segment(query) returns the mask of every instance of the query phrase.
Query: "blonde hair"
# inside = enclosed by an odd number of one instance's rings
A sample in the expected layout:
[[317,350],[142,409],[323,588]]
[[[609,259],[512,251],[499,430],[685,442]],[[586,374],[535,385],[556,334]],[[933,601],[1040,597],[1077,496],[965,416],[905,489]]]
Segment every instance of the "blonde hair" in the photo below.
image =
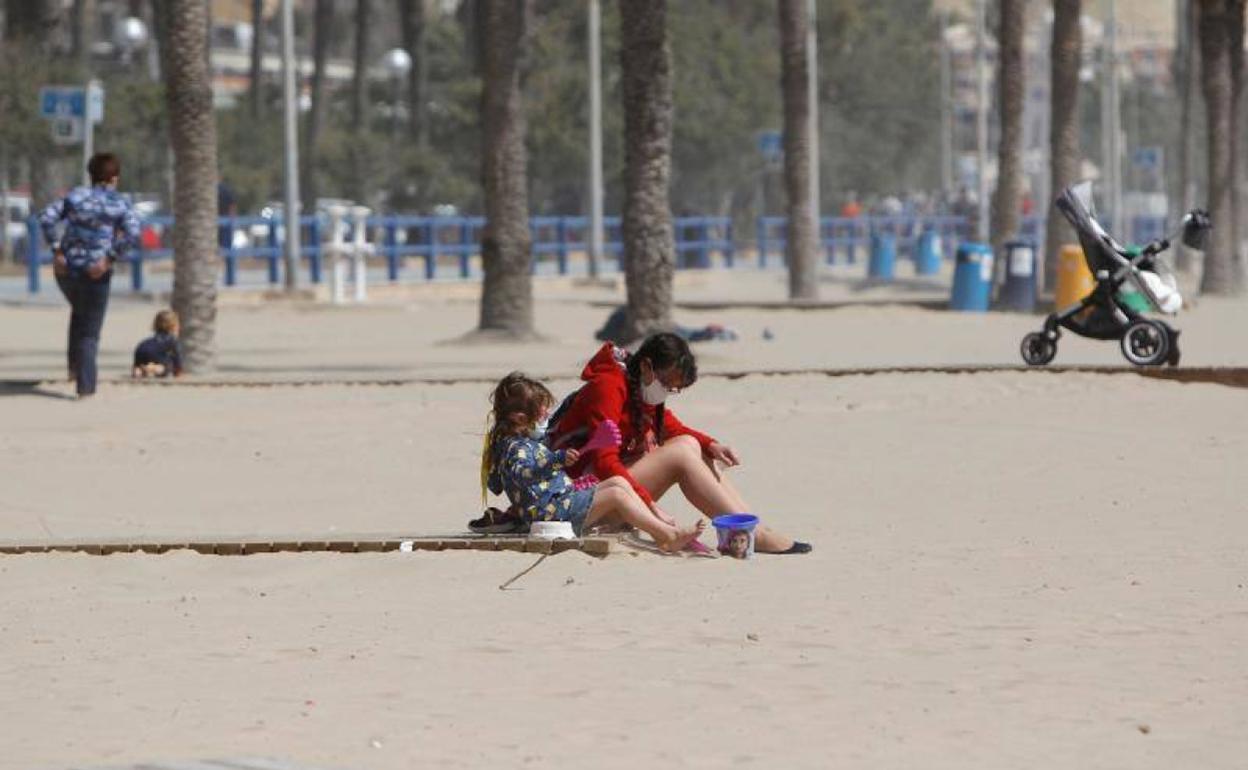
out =
[[180,327],[180,321],[178,315],[173,310],[167,309],[158,312],[155,317],[153,323],[153,328],[154,332],[167,334],[172,333]]

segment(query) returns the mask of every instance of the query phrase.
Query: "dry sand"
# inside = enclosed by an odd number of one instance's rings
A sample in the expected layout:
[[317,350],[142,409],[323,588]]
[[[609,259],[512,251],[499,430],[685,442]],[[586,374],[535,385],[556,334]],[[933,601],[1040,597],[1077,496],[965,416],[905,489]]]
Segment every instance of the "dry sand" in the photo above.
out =
[[[816,546],[814,554],[743,562],[645,556],[554,556],[505,593],[496,588],[534,558],[504,553],[302,554],[238,557],[33,555],[0,558],[0,768],[16,770],[259,754],[339,768],[504,767],[1239,768],[1248,754],[1248,483],[1248,390],[1116,375],[1010,373],[708,378],[671,405],[683,418],[737,446],[746,463],[733,474],[759,515]],[[0,540],[221,534],[440,533],[458,531],[478,504],[474,473],[487,388],[468,383],[241,388],[156,388],[108,385],[90,402],[63,401],[64,384],[0,397]],[[472,306],[433,297],[350,310],[224,308],[221,318],[224,376],[336,380],[338,373],[493,376],[520,364],[540,372],[572,372],[594,347],[585,334],[605,311],[551,297],[538,314],[556,340],[520,350],[436,345],[471,324]],[[814,312],[729,311],[681,315],[687,323],[717,319],[751,333],[741,343],[698,348],[706,369],[1012,362],[1017,339],[1035,318],[874,307]],[[0,377],[56,375],[64,311],[0,308]],[[1244,305],[1207,302],[1181,320],[1194,363],[1243,363]],[[151,307],[118,303],[109,318],[107,360],[117,364]],[[1075,342],[1058,355],[1114,364],[1114,345]],[[685,504],[663,501],[683,519],[693,514]]]

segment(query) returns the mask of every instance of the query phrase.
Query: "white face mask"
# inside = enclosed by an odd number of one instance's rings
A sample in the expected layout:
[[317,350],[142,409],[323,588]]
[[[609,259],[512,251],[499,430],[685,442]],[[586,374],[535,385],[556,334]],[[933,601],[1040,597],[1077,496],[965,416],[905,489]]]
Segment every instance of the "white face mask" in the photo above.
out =
[[657,375],[649,385],[643,385],[641,389],[641,396],[644,403],[653,406],[663,403],[669,395],[668,389],[663,383]]
[[545,415],[538,421],[530,433],[530,437],[535,440],[542,440],[545,436],[547,432],[549,424],[549,415]]

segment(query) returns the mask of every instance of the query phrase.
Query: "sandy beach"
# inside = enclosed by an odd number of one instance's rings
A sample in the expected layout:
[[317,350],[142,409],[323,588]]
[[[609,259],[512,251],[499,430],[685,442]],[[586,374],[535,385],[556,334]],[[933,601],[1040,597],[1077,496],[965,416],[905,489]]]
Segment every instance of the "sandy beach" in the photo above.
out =
[[[1041,320],[1031,315],[960,315],[893,303],[905,296],[832,282],[828,295],[874,303],[798,312],[736,307],[676,312],[682,324],[723,323],[740,331],[740,341],[695,347],[706,378],[670,404],[683,420],[737,447],[745,463],[732,475],[763,520],[816,545],[810,556],[737,560],[569,553],[550,558],[506,592],[497,587],[536,559],[513,553],[274,554],[243,557],[49,554],[0,557],[0,769],[31,770],[262,755],[329,768],[502,767],[1240,768],[1247,753],[1248,519],[1248,390],[1115,374],[1023,372],[768,376],[767,370],[1017,364],[1018,339]],[[448,345],[476,320],[472,295],[457,289],[382,295],[367,307],[222,303],[218,387],[153,387],[116,382],[157,305],[117,299],[105,324],[100,394],[77,404],[67,383],[5,387],[0,404],[0,542],[129,537],[454,533],[479,509],[476,469],[489,379],[516,367],[552,377],[555,393],[568,393],[601,323],[618,292],[550,283],[539,290],[538,324],[549,340],[522,347]],[[65,308],[48,303],[0,306],[0,380],[51,380],[63,374]],[[1206,300],[1179,318],[1187,366],[1248,365],[1246,303]],[[780,273],[754,273],[751,286],[720,274],[682,280],[678,301],[783,297]],[[1118,346],[1065,337],[1056,363],[1120,365]],[[673,498],[663,505],[684,520],[694,511]],[[910,290],[911,299],[940,295],[937,285]]]

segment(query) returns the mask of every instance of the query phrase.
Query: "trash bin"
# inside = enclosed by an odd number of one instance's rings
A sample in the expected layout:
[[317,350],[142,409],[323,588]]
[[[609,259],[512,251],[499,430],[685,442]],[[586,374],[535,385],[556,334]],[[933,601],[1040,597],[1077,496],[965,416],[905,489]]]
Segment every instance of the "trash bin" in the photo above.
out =
[[1004,243],[1005,277],[998,299],[998,305],[1003,309],[1022,312],[1033,312],[1036,301],[1036,248],[1032,242],[1024,240],[1012,240]]
[[1058,258],[1054,305],[1056,310],[1060,311],[1079,302],[1095,289],[1095,281],[1088,267],[1081,246],[1074,244],[1066,244],[1061,247]]
[[960,311],[983,312],[989,310],[993,272],[993,255],[989,245],[974,243],[963,243],[958,247],[950,308]]
[[896,256],[896,243],[895,238],[892,234],[884,233],[873,233],[871,237],[871,249],[868,274],[870,278],[891,281],[894,275]]
[[941,240],[937,232],[930,228],[923,231],[917,240],[915,259],[915,267],[917,275],[934,275],[940,272],[943,259]]

